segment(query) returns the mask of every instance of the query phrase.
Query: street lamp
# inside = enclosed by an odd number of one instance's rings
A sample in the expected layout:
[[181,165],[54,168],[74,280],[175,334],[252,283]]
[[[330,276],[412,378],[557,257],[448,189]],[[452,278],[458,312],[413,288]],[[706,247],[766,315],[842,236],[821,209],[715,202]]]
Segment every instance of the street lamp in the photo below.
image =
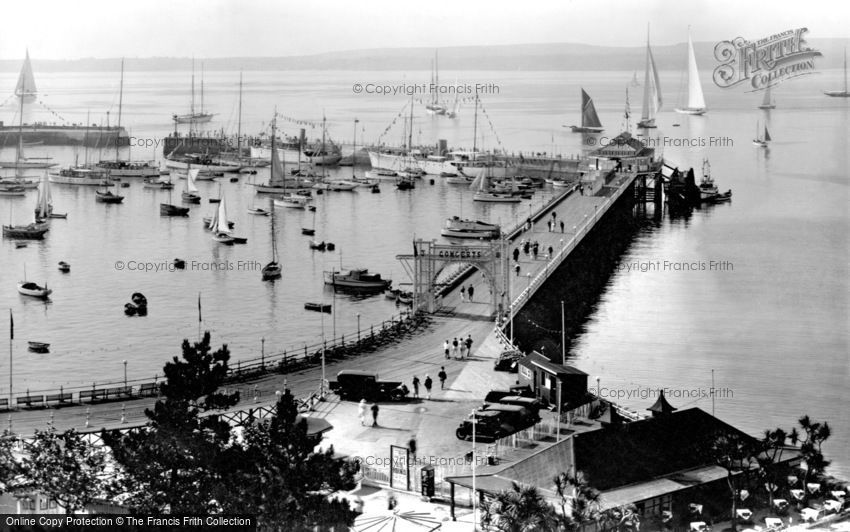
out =
[[600,378],[598,375],[595,380],[596,380],[597,386],[597,397],[600,398],[601,398],[600,390],[601,392],[600,385]]
[[356,137],[357,125],[359,121],[356,117],[354,120],[353,150],[352,155],[352,176],[356,178],[356,171],[355,173],[356,165]]
[[124,372],[124,385],[126,389],[127,383],[127,359],[123,360]]
[[472,503],[473,530],[476,530],[477,524],[477,502],[476,479],[476,413],[474,409],[472,412],[472,499],[471,503]]

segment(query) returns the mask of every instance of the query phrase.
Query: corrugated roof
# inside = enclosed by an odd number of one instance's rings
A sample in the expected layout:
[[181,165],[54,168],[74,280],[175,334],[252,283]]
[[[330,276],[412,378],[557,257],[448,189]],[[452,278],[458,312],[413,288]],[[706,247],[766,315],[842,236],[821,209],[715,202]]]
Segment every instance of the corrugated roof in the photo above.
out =
[[569,374],[586,375],[588,374],[574,367],[561,365],[553,362],[538,352],[533,352],[518,361],[521,364],[525,363],[526,366],[535,366],[554,374]]

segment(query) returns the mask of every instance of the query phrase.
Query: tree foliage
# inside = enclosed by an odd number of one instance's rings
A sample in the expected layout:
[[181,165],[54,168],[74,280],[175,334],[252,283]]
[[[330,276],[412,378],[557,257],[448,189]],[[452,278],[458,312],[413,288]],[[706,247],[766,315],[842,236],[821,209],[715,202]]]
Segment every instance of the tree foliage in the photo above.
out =
[[330,493],[353,488],[357,464],[333,456],[333,449],[316,450],[317,439],[308,435],[306,420],[298,419],[295,399],[285,392],[278,401],[274,415],[262,422],[252,419],[237,431],[220,417],[220,410],[238,404],[238,395],[221,393],[220,388],[225,382],[230,354],[225,346],[212,353],[208,332],[201,341],[194,344],[184,341],[182,359],[176,358],[165,366],[166,383],[162,387],[163,397],[146,414],[149,420],[144,428],[127,433],[107,432],[104,437],[121,469],[121,490],[129,494],[128,504],[137,512],[200,514],[223,513],[256,515],[262,530],[302,530],[352,524],[355,516],[344,499],[331,498]]
[[25,480],[21,488],[30,491],[38,491],[54,500],[65,509],[66,513],[74,513],[85,508],[88,504],[105,496],[107,485],[105,474],[106,459],[105,450],[90,443],[80,434],[73,429],[60,433],[51,427],[44,431],[36,430],[34,438],[24,443],[25,456],[21,465]]
[[20,471],[16,460],[13,453],[13,448],[15,441],[11,434],[7,430],[0,434],[0,495],[10,490],[10,488]]
[[497,494],[493,498],[483,509],[481,525],[485,529],[506,532],[518,532],[537,531],[546,532],[560,529],[558,517],[553,507],[545,500],[536,487],[520,484],[513,482],[510,490],[505,490]]
[[708,443],[708,454],[715,464],[725,469],[727,473],[727,484],[729,488],[731,497],[731,531],[736,532],[736,514],[738,494],[737,477],[742,472],[749,471],[756,463],[760,450],[756,441],[741,433],[724,431],[715,435],[714,439]]
[[582,471],[575,472],[570,471],[561,473],[554,478],[554,482],[561,510],[561,518],[564,529],[569,530],[577,530],[582,523],[599,519],[600,513],[600,501],[601,497],[599,491],[591,486],[587,477]]

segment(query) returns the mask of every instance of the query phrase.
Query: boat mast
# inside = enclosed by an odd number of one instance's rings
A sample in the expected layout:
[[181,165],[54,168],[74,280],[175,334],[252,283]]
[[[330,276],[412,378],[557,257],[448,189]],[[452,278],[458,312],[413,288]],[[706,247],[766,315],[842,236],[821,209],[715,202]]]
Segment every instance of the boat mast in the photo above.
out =
[[201,100],[201,106],[200,113],[203,114],[204,112],[204,64],[202,61],[201,72],[201,86],[200,90]]
[[84,164],[87,168],[88,164],[88,132],[90,121],[90,111],[87,111],[87,118],[85,126],[84,143]]
[[23,142],[22,138],[23,134],[22,127],[23,121],[24,99],[23,92],[20,97],[20,107],[19,111],[20,115],[19,120],[19,139],[16,154],[16,173],[18,173],[20,160],[22,158],[23,146]]
[[269,201],[270,205],[271,219],[271,227],[272,247],[273,253],[272,262],[277,263],[276,243],[275,230],[275,213],[274,202],[270,197]]
[[239,91],[238,121],[237,130],[237,158],[241,158],[241,131],[242,109],[242,94],[243,86],[242,77],[242,73],[240,70]]
[[476,145],[477,137],[477,117],[478,97],[478,93],[476,89],[475,98],[474,120],[473,141],[473,150],[472,155],[473,161],[476,157],[476,151],[477,143]]
[[[322,141],[320,155],[323,158],[325,155],[326,130],[326,116],[323,110],[322,135]],[[323,184],[325,181],[325,177],[326,177],[324,160],[322,160],[322,174],[321,179]]]
[[413,122],[413,96],[411,95],[410,115],[409,120],[408,143],[407,150],[409,153],[412,148]]
[[352,164],[352,177],[356,179],[356,138],[357,126],[359,121],[356,117],[354,121],[353,141]]
[[122,111],[123,99],[123,90],[124,68],[124,60],[122,57],[121,66],[120,88],[119,91],[119,106],[117,128],[117,134],[115,143],[116,151],[116,157],[115,159],[117,163],[119,159],[120,136],[121,126]]
[[847,73],[847,51],[845,46],[844,55],[844,90],[845,96],[848,92]]

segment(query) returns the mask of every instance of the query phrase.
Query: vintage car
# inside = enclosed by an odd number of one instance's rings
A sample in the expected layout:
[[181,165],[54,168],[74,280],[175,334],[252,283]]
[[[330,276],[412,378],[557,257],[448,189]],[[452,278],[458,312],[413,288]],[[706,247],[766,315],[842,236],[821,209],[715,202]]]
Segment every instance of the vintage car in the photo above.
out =
[[517,350],[506,350],[501,353],[494,363],[494,370],[499,371],[507,371],[515,374],[518,370],[518,361],[524,356],[522,352]]
[[342,370],[337,375],[337,380],[329,382],[329,388],[343,399],[358,401],[362,399],[369,401],[397,401],[405,399],[409,392],[408,388],[403,383],[396,381],[381,381],[376,372],[359,370]]
[[494,403],[485,403],[484,409],[495,404],[513,405],[521,406],[526,408],[535,415],[539,415],[539,411],[545,406],[543,404],[538,398],[515,395],[509,395],[500,398]]
[[473,424],[475,427],[475,438],[476,442],[492,442],[509,435],[513,432],[513,427],[502,423],[502,413],[497,411],[488,411],[478,410],[476,414],[461,422],[456,431],[456,436],[458,439],[471,441],[473,436]]
[[484,402],[487,403],[498,403],[503,397],[516,396],[534,398],[536,397],[528,385],[522,386],[516,385],[518,386],[511,386],[509,390],[492,390],[485,395]]
[[501,415],[500,420],[504,428],[510,426],[512,433],[529,428],[541,420],[536,410],[522,406],[510,404],[495,403],[493,404],[488,404],[483,407],[478,412],[486,411],[487,412],[499,412]]

